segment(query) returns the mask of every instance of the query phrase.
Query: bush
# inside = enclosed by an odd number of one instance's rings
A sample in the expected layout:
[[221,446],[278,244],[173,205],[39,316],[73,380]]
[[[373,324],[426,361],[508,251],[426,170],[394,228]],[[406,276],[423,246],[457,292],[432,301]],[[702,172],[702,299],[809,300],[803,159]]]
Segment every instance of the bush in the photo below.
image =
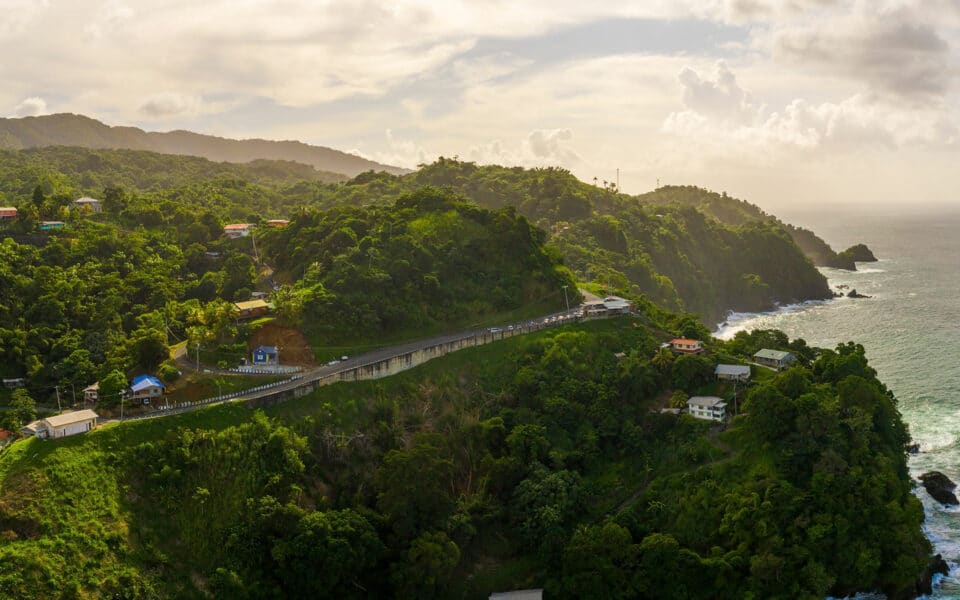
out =
[[181,374],[180,370],[176,366],[166,363],[159,367],[158,372],[159,377],[165,382],[168,383],[175,381]]

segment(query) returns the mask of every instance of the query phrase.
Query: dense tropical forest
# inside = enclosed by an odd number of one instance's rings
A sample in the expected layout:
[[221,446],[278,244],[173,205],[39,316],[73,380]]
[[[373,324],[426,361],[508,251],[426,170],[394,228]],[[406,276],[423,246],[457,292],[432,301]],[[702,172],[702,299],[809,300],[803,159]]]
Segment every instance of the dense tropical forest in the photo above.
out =
[[[425,598],[485,598],[491,591],[542,586],[551,598],[818,598],[880,588],[892,598],[911,597],[931,549],[919,528],[924,515],[907,476],[904,447],[909,438],[893,399],[854,343],[823,351],[771,331],[740,334],[729,343],[713,342],[708,356],[663,354],[659,342],[670,333],[697,334],[696,324],[647,305],[642,315],[567,327],[463,351],[382,382],[339,384],[269,409],[265,414],[232,404],[178,417],[110,427],[60,442],[22,441],[0,459],[0,592],[9,597]],[[739,414],[728,427],[658,410],[696,393],[732,393],[712,380],[716,361],[740,361],[760,347],[792,349],[801,361],[781,374],[754,368],[755,383],[740,399]]]
[[[0,205],[17,207],[17,217],[0,223],[0,376],[25,379],[26,388],[0,391],[3,426],[16,430],[63,391],[101,382],[97,410],[109,415],[131,375],[155,372],[169,384],[185,377],[170,355],[176,343],[202,347],[196,365],[234,365],[264,327],[300,332],[318,359],[326,349],[377,344],[549,313],[577,300],[576,287],[625,295],[639,308],[632,316],[562,327],[462,351],[385,381],[334,385],[262,411],[234,403],[163,419],[117,424],[61,441],[19,441],[0,453],[0,594],[9,597],[314,597],[483,598],[495,590],[543,586],[551,597],[814,598],[880,588],[896,599],[913,594],[930,552],[905,466],[906,431],[892,397],[854,343],[823,351],[773,331],[740,334],[730,342],[711,341],[708,327],[730,309],[760,309],[782,302],[830,296],[825,282],[788,227],[741,201],[693,188],[664,188],[647,197],[624,196],[612,186],[579,182],[564,170],[484,167],[446,158],[405,176],[368,172],[347,180],[294,163],[263,161],[240,165],[136,151],[53,147],[0,153]],[[780,374],[756,367],[748,391],[714,381],[716,363],[743,363],[760,348],[791,350],[800,364]],[[701,393],[728,398],[737,416],[727,425],[715,425],[669,411]],[[231,302],[269,293],[274,312],[265,318],[239,322]],[[675,356],[660,345],[675,335],[707,340],[709,354]],[[250,223],[252,235],[230,239],[222,229],[229,223]],[[101,200],[102,213],[73,206],[83,194]],[[61,221],[62,229],[39,231],[42,221]]]

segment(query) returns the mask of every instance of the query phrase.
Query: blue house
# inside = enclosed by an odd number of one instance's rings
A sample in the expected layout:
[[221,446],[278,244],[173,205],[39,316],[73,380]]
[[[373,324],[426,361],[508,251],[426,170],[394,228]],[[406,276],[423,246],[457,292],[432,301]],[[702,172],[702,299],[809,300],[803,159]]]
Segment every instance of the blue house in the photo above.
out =
[[151,400],[161,397],[165,389],[164,385],[158,378],[148,375],[141,375],[133,378],[129,390],[131,401],[138,401],[144,404],[150,404]]
[[278,352],[276,346],[259,346],[253,350],[253,365],[278,365]]

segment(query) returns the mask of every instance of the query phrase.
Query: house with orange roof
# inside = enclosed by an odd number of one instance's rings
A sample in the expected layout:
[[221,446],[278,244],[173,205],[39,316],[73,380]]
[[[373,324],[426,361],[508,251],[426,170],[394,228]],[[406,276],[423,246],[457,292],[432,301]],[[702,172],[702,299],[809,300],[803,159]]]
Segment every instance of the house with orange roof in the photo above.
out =
[[239,223],[237,224],[229,224],[224,226],[224,235],[232,239],[248,236],[252,231],[253,225],[248,223]]
[[701,341],[697,340],[682,338],[677,338],[669,341],[669,346],[673,352],[684,354],[697,354],[701,353],[705,350]]

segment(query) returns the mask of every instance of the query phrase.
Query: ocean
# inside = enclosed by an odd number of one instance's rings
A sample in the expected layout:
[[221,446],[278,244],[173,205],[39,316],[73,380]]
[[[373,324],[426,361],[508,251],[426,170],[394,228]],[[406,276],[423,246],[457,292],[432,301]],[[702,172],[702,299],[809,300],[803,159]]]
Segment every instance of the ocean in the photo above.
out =
[[[897,213],[865,208],[858,211],[840,209],[779,215],[785,221],[812,229],[838,251],[861,241],[870,247],[880,262],[859,264],[856,272],[822,268],[833,289],[845,285],[871,298],[853,299],[845,298],[785,307],[768,314],[732,314],[714,335],[727,339],[741,329],[778,328],[793,338],[803,338],[811,345],[830,348],[850,340],[863,344],[871,365],[877,370],[880,378],[897,396],[900,411],[921,451],[910,458],[909,467],[914,478],[929,470],[940,470],[960,484],[960,209],[924,210]],[[926,510],[925,533],[951,567],[951,574],[936,587],[933,598],[960,599],[960,508],[943,508],[920,487],[915,490]]]

